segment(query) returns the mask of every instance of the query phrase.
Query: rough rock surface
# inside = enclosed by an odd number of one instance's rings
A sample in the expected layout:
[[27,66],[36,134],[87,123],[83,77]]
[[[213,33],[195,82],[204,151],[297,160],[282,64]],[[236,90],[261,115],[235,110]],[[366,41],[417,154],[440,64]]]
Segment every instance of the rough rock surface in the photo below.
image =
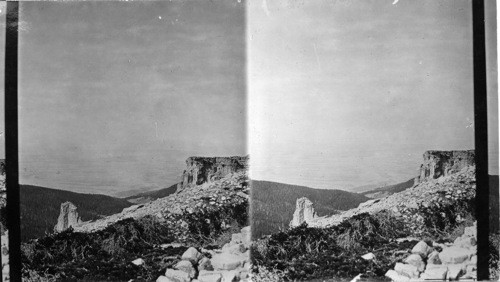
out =
[[153,215],[162,221],[175,222],[177,228],[175,228],[177,238],[181,240],[187,231],[182,229],[184,223],[178,220],[184,215],[202,211],[217,210],[225,206],[234,206],[248,201],[249,195],[248,178],[246,170],[242,170],[235,173],[231,173],[220,179],[212,182],[208,182],[197,186],[188,186],[180,193],[175,193],[163,198],[161,198],[145,204],[135,205],[126,208],[120,213],[93,221],[85,222],[78,226],[74,227],[75,231],[86,232],[92,232],[103,229],[116,222],[128,218],[138,219],[147,216]]
[[290,223],[290,227],[295,227],[300,225],[305,222],[308,223],[312,222],[317,216],[316,212],[314,211],[313,204],[310,200],[305,197],[304,197],[297,199],[295,212],[294,212],[292,221]]
[[419,175],[415,180],[415,185],[426,180],[438,178],[442,176],[446,176],[459,171],[468,166],[475,165],[475,150],[464,150],[462,151],[428,151],[423,154],[423,162],[420,168]]
[[[472,226],[466,227],[462,236],[458,237],[455,242],[460,242],[460,245],[453,244],[449,245],[439,244],[434,242],[432,247],[428,245],[424,241],[420,241],[412,250],[419,250],[428,249],[429,251],[414,253],[408,256],[403,263],[396,263],[394,270],[389,270],[385,276],[394,281],[405,281],[410,279],[414,281],[437,280],[477,279],[477,270],[476,266],[477,262],[476,250],[477,226],[477,221]],[[468,240],[472,238],[475,240]]]
[[[249,273],[251,268],[250,261],[250,254],[249,250],[251,242],[251,235],[250,226],[241,229],[240,233],[233,234],[231,241],[223,246],[222,249],[214,250],[198,250],[191,246],[182,256],[181,260],[176,264],[175,269],[167,269],[165,275],[158,277],[157,282],[162,281],[185,281],[216,282],[251,281]],[[208,269],[206,265],[212,265]]]
[[73,228],[81,224],[82,222],[77,212],[77,207],[73,204],[70,202],[61,203],[60,214],[58,218],[58,221],[54,229],[55,232],[61,232],[69,228],[69,227],[73,227]]
[[226,176],[233,173],[239,172],[248,168],[248,156],[235,156],[231,157],[191,157],[186,160],[186,168],[182,176],[182,181],[178,186],[177,192],[183,191],[186,187],[194,185],[199,185],[221,179]]
[[475,166],[467,166],[459,172],[436,179],[427,180],[403,191],[384,198],[372,200],[360,204],[357,208],[349,210],[339,214],[327,217],[317,217],[307,223],[312,227],[326,227],[338,224],[344,220],[358,214],[365,213],[374,214],[383,210],[388,211],[395,216],[401,218],[406,222],[412,225],[417,234],[424,223],[422,217],[414,211],[422,206],[426,206],[438,204],[446,204],[461,200],[467,200],[474,199],[476,186],[475,171]]

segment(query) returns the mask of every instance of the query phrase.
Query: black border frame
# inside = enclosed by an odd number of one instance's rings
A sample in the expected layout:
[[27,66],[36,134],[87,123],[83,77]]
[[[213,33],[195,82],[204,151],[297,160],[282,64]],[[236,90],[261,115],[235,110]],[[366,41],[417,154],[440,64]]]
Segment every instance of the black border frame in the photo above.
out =
[[[7,7],[5,53],[5,139],[7,206],[7,226],[9,233],[10,280],[16,282],[21,280],[20,225],[18,146],[18,42],[19,1],[6,1]],[[477,249],[478,261],[477,268],[478,280],[487,280],[489,276],[489,239],[489,192],[488,169],[488,154],[487,103],[485,25],[484,0],[471,0],[473,24],[473,55],[474,109],[476,168],[476,215],[478,223],[478,244]]]

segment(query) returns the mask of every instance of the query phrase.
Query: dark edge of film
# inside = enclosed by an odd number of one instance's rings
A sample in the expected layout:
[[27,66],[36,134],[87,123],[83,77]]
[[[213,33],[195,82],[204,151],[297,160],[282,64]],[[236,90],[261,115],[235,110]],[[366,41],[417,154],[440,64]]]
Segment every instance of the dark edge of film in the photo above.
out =
[[473,73],[474,95],[474,116],[475,138],[476,172],[476,207],[477,229],[477,255],[478,259],[477,264],[477,280],[489,280],[489,193],[488,168],[488,146],[487,113],[486,49],[485,38],[485,19],[484,0],[472,0],[473,38]]
[[[7,226],[9,233],[10,281],[21,281],[20,230],[18,151],[18,101],[17,97],[18,79],[18,33],[19,3],[15,1],[6,1],[6,10],[5,73],[5,149],[6,171],[7,209]],[[476,169],[476,214],[478,225],[477,235],[478,239],[477,252],[478,257],[477,272],[477,280],[489,280],[489,274],[489,197],[488,164],[487,100],[485,27],[484,0],[472,0],[473,36],[473,63],[474,85],[474,110]]]
[[15,1],[6,1],[6,27],[5,50],[5,152],[6,174],[7,215],[7,226],[9,234],[9,253],[10,281],[16,282],[21,281],[21,264],[20,241],[20,218],[18,160],[18,88],[18,31],[19,9],[19,2]]

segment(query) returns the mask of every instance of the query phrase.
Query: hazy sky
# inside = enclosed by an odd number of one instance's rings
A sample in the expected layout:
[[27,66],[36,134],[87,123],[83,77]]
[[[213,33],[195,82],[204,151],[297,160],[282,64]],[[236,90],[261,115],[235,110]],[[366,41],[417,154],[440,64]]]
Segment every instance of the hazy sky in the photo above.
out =
[[[253,177],[320,188],[348,188],[370,184],[386,184],[406,180],[415,175],[424,151],[431,149],[473,149],[472,34],[470,0],[401,0],[393,6],[393,0],[253,1],[247,5],[245,24],[245,3],[236,1],[113,2],[21,2],[21,10],[19,63],[20,139],[21,183],[85,192],[111,193],[138,188],[162,188],[177,182],[187,156],[245,155],[245,125],[246,105],[249,110],[249,139]],[[490,148],[496,155],[490,159],[490,173],[498,173],[498,138],[492,138]],[[493,115],[498,114],[497,96],[490,95],[495,105],[489,109]],[[488,86],[496,91],[497,83]]]
[[20,7],[20,79],[19,83],[21,183],[86,192],[112,193],[117,191],[144,187],[155,188],[167,187],[179,181],[187,157],[194,155],[217,156],[246,154],[245,103],[245,5],[236,1],[95,2],[21,2]]
[[346,188],[375,183],[392,183],[405,180],[415,176],[425,150],[474,149],[473,112],[472,21],[470,1],[442,0],[409,1],[401,0],[395,5],[389,0],[333,1],[254,1],[250,3],[248,32],[249,40],[249,65],[250,129],[252,161],[252,176],[257,179],[265,179],[325,188]]

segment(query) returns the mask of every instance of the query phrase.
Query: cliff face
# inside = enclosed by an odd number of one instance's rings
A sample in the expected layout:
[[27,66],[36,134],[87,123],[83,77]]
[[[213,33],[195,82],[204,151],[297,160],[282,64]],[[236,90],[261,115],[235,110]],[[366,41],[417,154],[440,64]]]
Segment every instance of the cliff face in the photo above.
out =
[[81,224],[82,222],[77,212],[77,207],[73,204],[70,202],[66,202],[61,204],[60,213],[57,224],[54,228],[55,233],[56,232],[61,232],[69,228],[70,227],[75,227]]
[[317,218],[317,215],[315,211],[314,212],[313,204],[308,198],[304,197],[297,199],[296,205],[296,209],[294,213],[292,221],[290,223],[290,227],[295,227],[300,225],[305,222],[309,223],[316,218]]
[[475,165],[475,154],[474,150],[463,150],[459,151],[428,151],[423,154],[423,162],[420,168],[419,175],[415,179],[415,185],[429,179],[434,179],[455,173],[470,165]]
[[182,177],[182,182],[178,184],[177,193],[189,186],[197,185],[221,179],[229,174],[239,172],[247,169],[248,165],[248,156],[237,156],[233,157],[189,157],[186,161],[186,170],[184,170]]

